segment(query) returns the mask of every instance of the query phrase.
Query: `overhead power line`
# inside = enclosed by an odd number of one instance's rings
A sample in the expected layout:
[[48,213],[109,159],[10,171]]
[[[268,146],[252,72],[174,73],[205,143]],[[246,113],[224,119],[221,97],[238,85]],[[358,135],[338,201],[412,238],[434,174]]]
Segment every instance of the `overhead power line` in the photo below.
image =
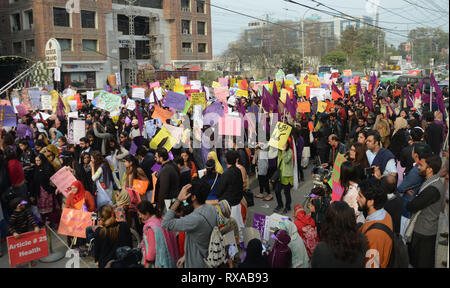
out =
[[[422,6],[416,3],[413,3],[413,2],[406,0],[402,0],[405,2],[410,4],[411,5],[427,10],[435,12],[442,14],[447,14],[448,16],[448,12],[436,10]],[[435,4],[437,3],[431,2],[436,6],[440,8],[440,7]]]

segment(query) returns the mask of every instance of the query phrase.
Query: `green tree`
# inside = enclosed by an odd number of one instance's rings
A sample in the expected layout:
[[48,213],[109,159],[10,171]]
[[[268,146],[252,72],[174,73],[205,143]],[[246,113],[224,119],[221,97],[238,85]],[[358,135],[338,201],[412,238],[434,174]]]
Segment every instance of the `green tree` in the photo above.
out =
[[375,66],[375,63],[379,58],[377,51],[377,47],[368,44],[364,44],[359,47],[357,53],[361,64],[364,69],[367,69]]
[[322,64],[327,64],[335,66],[339,69],[342,69],[345,65],[347,62],[347,55],[344,51],[340,50],[337,50],[330,52],[323,57],[321,61]]
[[408,36],[409,40],[413,44],[412,46],[414,57],[414,61],[420,66],[424,68],[428,67],[430,62],[431,57],[435,59],[435,64],[442,63],[446,61],[446,51],[449,47],[449,34],[439,28],[430,28],[421,27],[411,30]]
[[301,66],[302,64],[301,57],[298,52],[299,51],[295,51],[298,53],[290,53],[283,56],[282,61],[282,65],[283,69],[286,74],[297,74],[301,72]]
[[355,59],[356,54],[359,44],[359,34],[357,30],[353,27],[350,27],[350,28],[341,33],[341,37],[340,41],[341,43],[339,48],[347,54],[347,59],[349,63],[353,63]]

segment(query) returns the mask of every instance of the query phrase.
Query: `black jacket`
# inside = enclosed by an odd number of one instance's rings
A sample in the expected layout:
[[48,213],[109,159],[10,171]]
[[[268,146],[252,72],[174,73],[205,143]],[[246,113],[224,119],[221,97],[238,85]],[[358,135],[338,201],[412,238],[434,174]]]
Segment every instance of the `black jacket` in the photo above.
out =
[[[345,154],[348,150],[345,144],[344,144],[340,142],[339,143],[335,150],[334,154],[333,153],[333,149],[331,146],[329,154],[329,159],[328,163],[329,165],[329,169],[333,169],[332,168],[334,164],[335,158],[337,157],[338,153],[343,154]],[[334,159],[333,156],[333,154],[334,155]]]
[[242,174],[240,170],[236,166],[232,166],[225,171],[221,177],[218,189],[216,193],[218,200],[227,200],[231,206],[237,205],[241,202],[243,195],[243,185]]
[[[118,222],[108,228],[99,228],[95,231],[94,242],[94,254],[95,262],[99,262],[99,268],[104,268],[107,263],[111,260],[115,259],[116,251],[118,248],[126,246],[132,247],[132,238],[131,234],[130,229],[127,223],[123,222]],[[117,239],[114,241],[106,236],[102,237],[100,235],[100,231],[103,229],[113,229],[119,225],[119,230]]]
[[165,206],[164,199],[169,199],[176,198],[179,193],[179,184],[180,176],[178,167],[171,161],[167,162],[169,163],[164,164],[160,170],[157,175],[156,191],[155,198],[158,202],[158,207],[163,211]]
[[337,135],[340,141],[343,142],[345,141],[345,135],[343,127],[340,121],[339,120],[335,122],[336,123],[331,122],[331,133]]
[[439,155],[440,149],[440,147],[443,141],[443,130],[441,126],[435,123],[433,123],[426,128],[424,137],[426,141],[427,144],[430,145],[431,149],[435,155]]

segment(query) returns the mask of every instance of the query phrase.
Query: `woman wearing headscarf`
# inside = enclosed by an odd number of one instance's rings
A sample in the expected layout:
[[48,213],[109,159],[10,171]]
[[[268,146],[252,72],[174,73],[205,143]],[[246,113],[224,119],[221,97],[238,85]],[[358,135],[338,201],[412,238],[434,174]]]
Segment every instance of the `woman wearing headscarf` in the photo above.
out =
[[66,199],[65,208],[80,210],[86,210],[89,212],[93,212],[96,208],[94,199],[90,192],[85,190],[83,184],[77,180],[72,183],[70,188],[70,192]]
[[309,268],[309,257],[303,241],[298,232],[295,224],[289,220],[284,220],[278,224],[278,228],[285,231],[289,234],[291,240],[288,245],[292,252],[292,264],[291,268]]
[[373,129],[378,131],[381,137],[382,143],[384,147],[388,147],[390,143],[389,134],[390,136],[390,124],[388,118],[382,113],[380,113],[376,118],[376,120]]
[[217,155],[215,151],[210,151],[207,156],[207,160],[209,160],[211,159],[215,161],[215,171],[220,174],[223,174],[224,171],[222,166],[219,161]]
[[263,255],[262,253],[263,249],[262,244],[260,240],[255,238],[250,241],[249,242],[247,246],[246,255],[246,257],[243,263],[239,265],[239,268],[270,268],[270,266],[268,262],[267,256]]
[[51,144],[55,145],[59,144],[57,142],[60,137],[63,137],[63,134],[55,128],[50,128],[51,143]]
[[401,152],[404,147],[408,146],[409,134],[407,130],[407,126],[408,126],[407,120],[402,117],[397,117],[394,123],[394,129],[388,149],[395,155],[396,159],[400,159]]
[[61,168],[61,163],[58,157],[60,153],[58,148],[55,145],[51,144],[50,144],[40,151],[40,153],[44,153],[47,158],[47,159],[51,164],[54,168],[56,172],[57,171]]
[[235,239],[237,244],[239,243],[239,228],[237,223],[235,219],[231,217],[231,208],[227,200],[222,200],[216,205],[217,213],[217,220],[219,229],[222,235],[225,235],[230,232],[233,231]]
[[34,167],[33,178],[31,185],[32,188],[30,200],[33,202],[36,200],[39,213],[44,224],[47,218],[50,220],[51,225],[56,226],[59,222],[60,207],[55,194],[55,188],[51,182],[50,178],[55,172],[53,166],[49,163],[47,159],[43,154],[39,154],[35,159],[36,166]]
[[314,219],[312,219],[310,215],[307,215],[303,207],[297,204],[294,208],[294,224],[297,228],[297,231],[303,240],[308,256],[311,257],[315,248],[319,242],[319,239],[316,226]]
[[114,211],[116,215],[116,218],[118,222],[127,222],[130,226],[131,228],[131,219],[128,221],[126,212],[128,208],[131,203],[131,199],[129,194],[127,190],[125,189],[121,189],[121,191],[117,193],[115,198],[116,202],[114,206]]
[[271,268],[290,268],[292,265],[292,252],[288,244],[290,243],[291,239],[287,231],[283,230],[279,230],[272,236],[275,240],[275,242],[272,250],[269,254],[268,259]]

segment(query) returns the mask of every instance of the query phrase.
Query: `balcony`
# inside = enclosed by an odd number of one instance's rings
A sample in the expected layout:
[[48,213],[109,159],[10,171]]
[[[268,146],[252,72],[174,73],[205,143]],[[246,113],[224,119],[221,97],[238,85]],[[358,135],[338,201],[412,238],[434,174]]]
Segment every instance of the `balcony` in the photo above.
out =
[[192,48],[182,48],[182,52],[186,54],[192,54],[193,52]]
[[190,7],[181,7],[181,11],[184,12],[190,13],[191,11]]

